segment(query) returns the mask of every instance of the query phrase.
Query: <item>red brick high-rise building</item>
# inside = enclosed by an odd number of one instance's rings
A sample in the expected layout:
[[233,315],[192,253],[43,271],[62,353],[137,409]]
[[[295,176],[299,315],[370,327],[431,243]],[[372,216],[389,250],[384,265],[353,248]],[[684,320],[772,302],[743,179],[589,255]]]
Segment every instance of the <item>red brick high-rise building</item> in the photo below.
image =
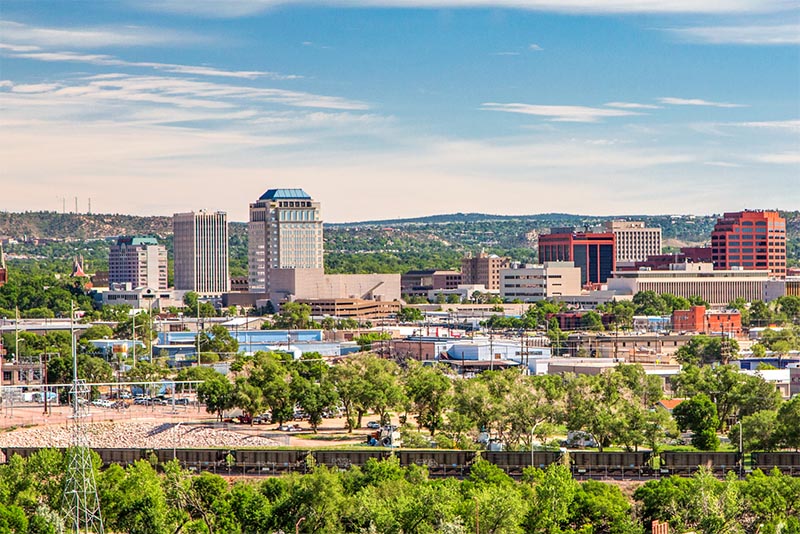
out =
[[768,270],[773,277],[786,278],[786,222],[777,211],[748,211],[728,213],[718,220],[712,233],[712,259],[716,269],[729,270],[734,267],[740,267],[749,270]]
[[581,268],[581,285],[605,283],[616,268],[616,241],[614,233],[574,233],[571,229],[553,228],[550,234],[540,234],[538,242],[539,262],[572,261],[575,266]]

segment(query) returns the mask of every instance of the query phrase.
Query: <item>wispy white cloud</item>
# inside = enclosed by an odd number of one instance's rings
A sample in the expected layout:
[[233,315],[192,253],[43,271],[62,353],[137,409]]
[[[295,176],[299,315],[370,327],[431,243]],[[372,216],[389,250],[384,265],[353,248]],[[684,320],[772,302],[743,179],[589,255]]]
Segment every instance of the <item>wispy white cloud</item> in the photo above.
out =
[[726,168],[738,168],[743,166],[741,164],[723,161],[706,161],[702,164],[709,166],[721,167]]
[[242,71],[222,69],[206,66],[185,65],[154,62],[135,62],[123,60],[113,56],[104,54],[96,54],[68,51],[45,51],[35,47],[25,47],[29,50],[21,51],[0,45],[0,52],[9,57],[28,59],[49,62],[76,62],[102,66],[145,68],[180,74],[189,74],[216,77],[225,77],[249,79],[265,78],[277,80],[297,79],[302,77],[297,75],[289,75],[266,71]]
[[543,51],[544,49],[539,44],[533,43],[528,46],[528,48],[529,50],[534,51]]
[[792,132],[800,132],[800,120],[796,119],[789,119],[791,120],[768,121],[758,121],[733,123],[730,125],[735,126],[749,128],[785,130]]
[[673,97],[663,97],[658,99],[661,104],[683,106],[700,106],[724,108],[734,108],[747,107],[746,105],[733,103],[709,101],[701,99],[691,98],[692,99]]
[[159,11],[179,12],[206,17],[238,17],[251,15],[281,6],[292,5],[319,5],[341,7],[441,8],[505,8],[525,10],[576,14],[585,13],[595,14],[642,13],[705,13],[718,14],[741,13],[758,13],[790,10],[797,7],[795,0],[227,0],[223,2],[216,0],[128,0],[131,5]]
[[800,164],[800,152],[783,152],[781,153],[769,153],[757,155],[752,158],[757,161],[765,163],[780,164]]
[[488,102],[481,105],[481,110],[506,112],[547,117],[552,121],[561,122],[596,122],[602,118],[640,115],[641,113],[619,109],[611,109],[580,106],[556,105],[535,105],[519,103],[496,103]]
[[208,39],[188,32],[181,32],[164,28],[155,28],[136,26],[93,27],[75,28],[38,27],[7,20],[0,20],[0,33],[4,41],[25,45],[33,45],[43,47],[55,47],[68,46],[72,48],[94,48],[112,46],[122,46],[126,47],[163,45],[172,43],[203,42]]
[[[343,110],[363,110],[368,108],[367,104],[339,97],[273,88],[253,87],[218,83],[166,76],[142,76],[114,73],[82,78],[71,84],[64,83],[54,85],[44,92],[54,99],[65,98],[93,99],[108,102],[146,102],[191,108],[219,109],[234,108],[248,102],[256,102],[282,105],[292,107]],[[12,85],[11,90],[16,89],[17,85]]]
[[674,28],[667,30],[682,40],[701,43],[712,44],[770,45],[789,45],[800,44],[800,24],[743,25],[731,26],[709,26],[682,28]]
[[504,51],[502,52],[496,52],[491,54],[491,55],[498,56],[518,56],[521,54],[518,52],[508,51]]
[[661,106],[650,104],[646,104],[630,102],[609,102],[605,104],[605,106],[624,109],[660,109]]

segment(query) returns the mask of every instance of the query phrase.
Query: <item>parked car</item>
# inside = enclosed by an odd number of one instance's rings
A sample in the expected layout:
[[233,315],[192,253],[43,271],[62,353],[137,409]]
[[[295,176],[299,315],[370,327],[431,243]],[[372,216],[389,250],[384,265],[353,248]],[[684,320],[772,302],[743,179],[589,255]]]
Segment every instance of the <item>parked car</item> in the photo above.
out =
[[368,423],[367,421],[366,427],[370,429],[380,429],[381,427],[380,423],[376,421],[369,421]]

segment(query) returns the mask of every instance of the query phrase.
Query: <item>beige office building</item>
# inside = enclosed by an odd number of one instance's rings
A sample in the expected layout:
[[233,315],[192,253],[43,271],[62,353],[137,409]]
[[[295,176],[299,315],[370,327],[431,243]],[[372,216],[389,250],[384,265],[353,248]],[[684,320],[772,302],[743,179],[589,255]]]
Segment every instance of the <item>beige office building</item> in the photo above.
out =
[[616,242],[616,262],[627,262],[646,261],[648,257],[661,254],[662,246],[662,233],[660,228],[646,228],[644,222],[638,221],[610,221],[605,224],[606,231],[614,234]]
[[202,296],[218,295],[229,291],[230,287],[227,218],[224,212],[209,213],[201,211],[175,214],[173,218],[174,242],[174,259],[175,289],[195,292]]
[[110,246],[109,253],[109,284],[130,284],[132,288],[148,287],[164,291],[168,286],[168,261],[166,248],[150,237],[119,237],[115,243]]
[[510,261],[508,258],[482,252],[475,256],[471,255],[462,259],[461,268],[462,275],[460,284],[465,285],[482,285],[488,290],[500,290],[500,271],[509,267]]
[[248,228],[249,291],[253,293],[270,294],[273,290],[271,280],[271,272],[276,269],[323,269],[323,229],[320,211],[320,204],[316,202],[302,189],[269,189],[255,202],[250,204],[250,214]]
[[723,306],[740,297],[747,301],[764,300],[764,289],[769,278],[769,270],[714,270],[712,263],[684,263],[671,265],[669,271],[653,271],[649,270],[631,271],[616,271],[608,281],[608,289],[624,295],[632,295],[644,291],[654,291],[659,294],[668,293],[687,298],[698,295],[712,306]]
[[573,262],[546,262],[541,265],[526,265],[500,270],[500,295],[503,299],[514,300],[519,299],[525,302],[532,302],[567,295],[579,295],[581,291],[581,270],[575,266]]

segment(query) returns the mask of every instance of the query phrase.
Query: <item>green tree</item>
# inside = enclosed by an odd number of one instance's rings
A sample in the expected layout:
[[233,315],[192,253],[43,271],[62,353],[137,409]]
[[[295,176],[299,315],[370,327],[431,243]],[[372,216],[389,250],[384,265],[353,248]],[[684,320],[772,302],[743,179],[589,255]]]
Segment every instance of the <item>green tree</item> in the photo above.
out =
[[397,314],[397,318],[399,322],[404,323],[409,323],[418,321],[422,321],[424,318],[422,311],[420,309],[406,306],[401,308]]
[[598,312],[590,311],[583,314],[581,318],[581,324],[582,328],[592,331],[603,331],[604,327],[602,317]]
[[417,422],[419,426],[428,429],[433,436],[437,430],[443,426],[443,419],[444,411],[450,406],[452,385],[450,380],[439,367],[426,366],[416,362],[411,362],[406,375],[406,394],[412,403],[417,414]]
[[699,394],[691,399],[684,401],[673,410],[673,416],[680,429],[693,431],[692,445],[701,450],[716,450],[720,444],[715,431],[719,425],[716,406],[705,394]]
[[207,377],[203,383],[198,386],[197,391],[198,401],[204,404],[208,413],[216,413],[218,420],[222,420],[224,410],[230,409],[235,405],[234,390],[233,384],[224,376],[215,372],[215,375]]
[[[776,448],[777,412],[772,410],[763,410],[747,416],[743,417],[741,421],[741,440],[744,452],[761,451],[772,451]],[[740,443],[740,425],[733,425],[729,433],[730,442],[736,446]]]
[[109,338],[107,339],[113,338],[114,332],[109,325],[100,324],[102,325],[93,325],[87,328],[79,337],[79,339],[84,340],[95,340]]
[[311,309],[310,305],[296,302],[287,302],[282,304],[280,312],[275,316],[274,323],[274,327],[278,329],[307,329],[312,327],[313,323],[311,319]]
[[261,413],[264,409],[266,405],[266,401],[263,391],[257,386],[253,384],[244,377],[238,377],[235,382],[232,395],[233,397],[233,405],[241,409],[243,413],[251,417],[250,425],[253,424],[252,418]]
[[635,294],[633,298],[633,303],[636,307],[634,313],[638,315],[657,316],[668,315],[672,311],[667,303],[661,295],[653,291],[643,291]]
[[317,380],[306,378],[298,374],[292,377],[290,388],[292,395],[300,407],[308,416],[312,430],[316,433],[318,427],[322,422],[323,414],[335,406],[337,399],[336,391],[327,375]]
[[213,325],[211,328],[198,334],[200,351],[203,352],[213,352],[223,356],[225,360],[232,355],[237,353],[239,349],[239,343],[226,328],[220,325]]
[[792,448],[796,450],[800,449],[800,396],[796,396],[792,399],[782,404],[778,410],[777,416],[778,424],[776,431],[776,440],[782,447]]
[[691,337],[688,343],[678,349],[675,354],[677,360],[683,364],[695,365],[721,363],[727,364],[729,359],[735,358],[738,351],[738,344],[735,340],[714,336],[700,335],[696,335]]

